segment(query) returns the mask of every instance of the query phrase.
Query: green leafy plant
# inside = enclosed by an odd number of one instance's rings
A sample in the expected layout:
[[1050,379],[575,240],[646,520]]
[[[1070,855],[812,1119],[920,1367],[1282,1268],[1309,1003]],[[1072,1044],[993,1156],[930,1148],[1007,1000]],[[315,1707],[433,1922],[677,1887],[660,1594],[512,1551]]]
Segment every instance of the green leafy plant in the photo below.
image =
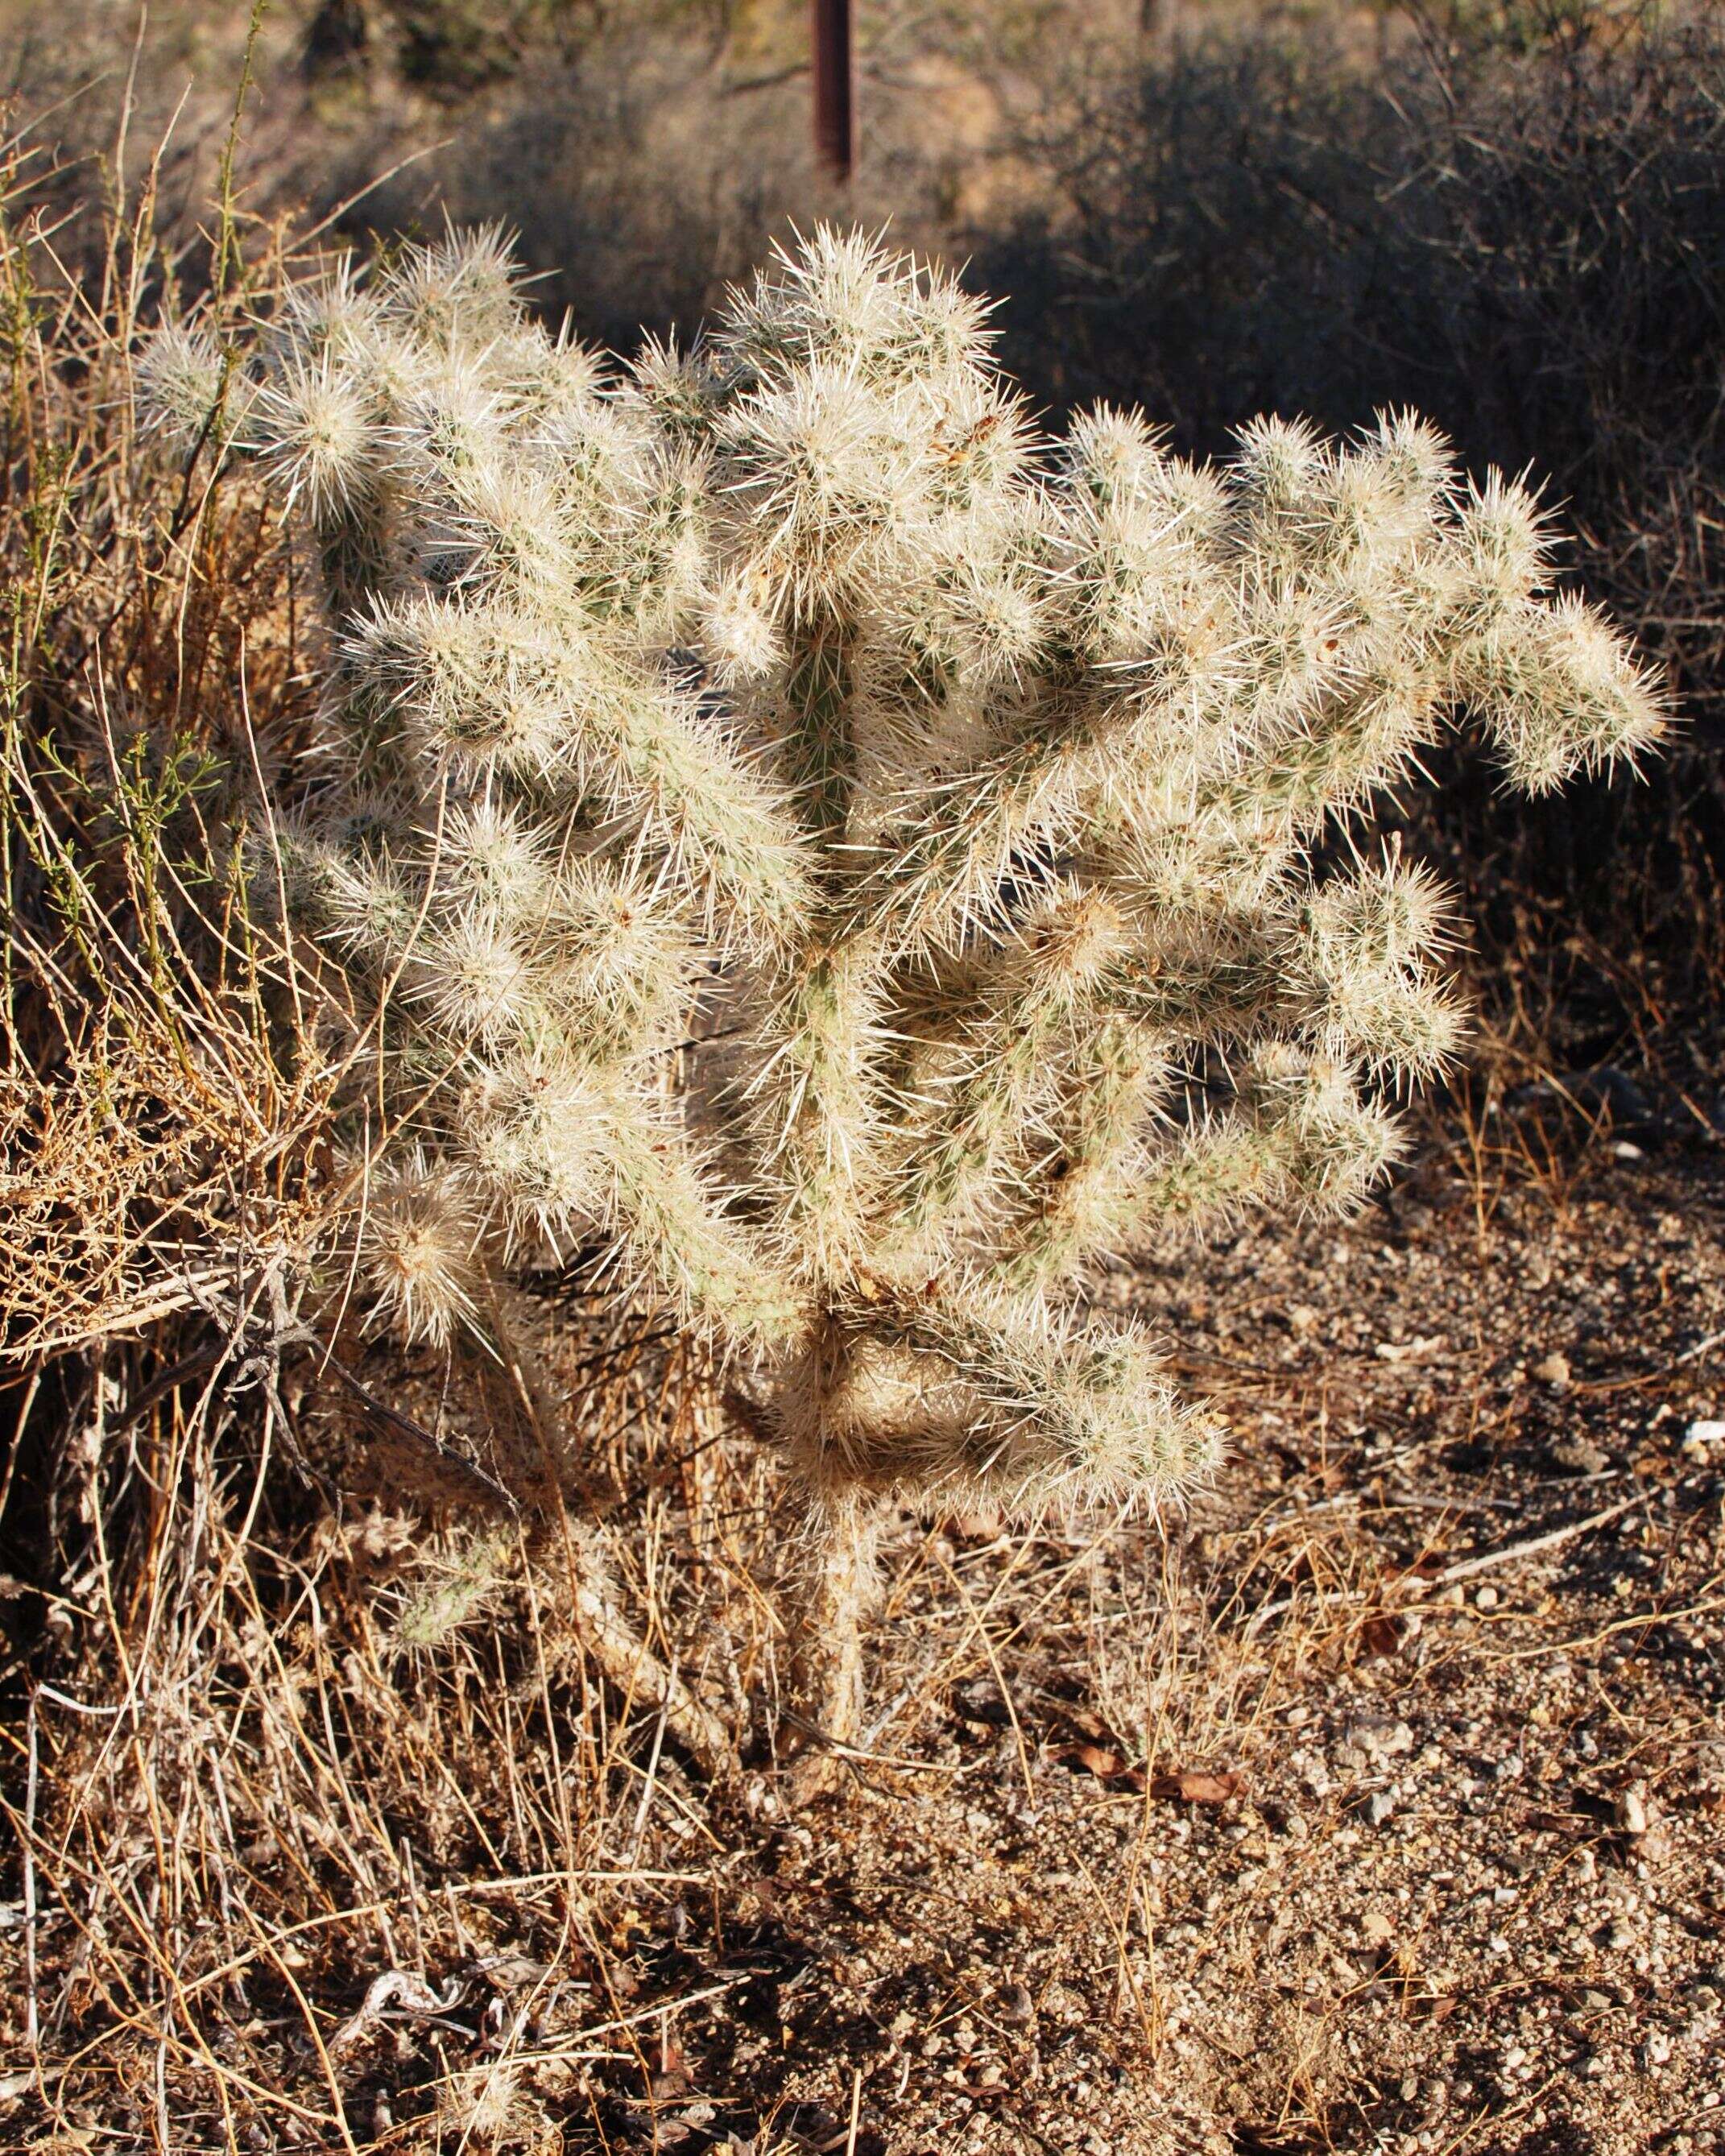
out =
[[1422,870],[1392,856],[1322,870],[1317,844],[1461,716],[1483,724],[1516,783],[1538,791],[1655,742],[1661,696],[1588,606],[1548,591],[1546,521],[1521,485],[1466,483],[1436,434],[1396,414],[1338,444],[1295,422],[1256,422],[1219,469],[1178,459],[1139,416],[1101,408],[1048,443],[990,359],[986,307],[950,278],[825,230],[763,271],[696,345],[612,367],[525,313],[500,239],[483,232],[292,289],[248,351],[224,351],[194,325],[160,334],[143,361],[147,400],[182,439],[261,459],[299,514],[326,594],[329,639],[320,742],[303,803],[261,805],[254,885],[347,1062],[357,1269],[378,1318],[434,1344],[495,1327],[502,1277],[603,1247],[619,1292],[659,1299],[729,1358],[741,1413],[784,1454],[825,1514],[819,1717],[829,1738],[854,1736],[871,1499],[886,1492],[1038,1506],[1067,1491],[1173,1498],[1218,1461],[1214,1420],[1176,1391],[1144,1329],[1085,1306],[1094,1269],[1251,1205],[1345,1209],[1394,1161],[1395,1086],[1437,1070],[1456,1046],[1461,1013],[1441,975],[1446,901]]

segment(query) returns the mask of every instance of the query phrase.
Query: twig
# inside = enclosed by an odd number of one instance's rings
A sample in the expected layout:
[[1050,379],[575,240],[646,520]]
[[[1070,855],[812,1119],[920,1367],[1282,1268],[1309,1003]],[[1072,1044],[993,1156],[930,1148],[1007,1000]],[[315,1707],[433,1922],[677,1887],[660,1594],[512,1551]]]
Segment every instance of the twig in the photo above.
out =
[[1595,1396],[1645,1389],[1659,1383],[1687,1364],[1701,1358],[1725,1342],[1725,1330],[1709,1334],[1660,1368],[1630,1378],[1597,1381],[1581,1380],[1575,1388],[1577,1392]]
[[753,1981],[755,1972],[747,1970],[684,1998],[660,2003],[589,2028],[570,2032],[571,2041],[578,2042],[629,2028],[661,2015],[668,2015]]
[[476,1481],[512,1516],[519,1517],[521,1508],[518,1500],[506,1486],[471,1459],[445,1445],[418,1421],[377,1399],[340,1360],[331,1354],[326,1358],[327,1366],[368,1420],[388,1433],[407,1439],[434,1453],[440,1461]]
[[667,1696],[661,1707],[632,1834],[629,1854],[631,1862],[639,1856],[643,1844],[653,1799],[656,1790],[658,1774],[672,1696],[677,1685],[677,1662],[674,1656],[667,1671]]
[[28,1762],[23,1843],[23,1922],[26,1968],[26,2042],[33,2061],[38,2058],[39,2041],[38,1989],[36,1877],[33,1855],[39,1788],[39,1734],[36,1695],[33,1691],[27,1709]]
[[[1499,1568],[1520,1558],[1536,1555],[1559,1546],[1615,1519],[1651,1500],[1652,1491],[1641,1492],[1599,1512],[1535,1537],[1457,1562],[1424,1583],[1435,1588],[1447,1585]],[[1291,1610],[1298,1597],[1290,1594],[1257,1609],[1247,1621],[1243,1636],[1250,1640],[1269,1621]],[[1338,1598],[1348,1604],[1360,1604],[1372,1598],[1358,1591]]]
[[952,1767],[941,1761],[923,1760],[881,1754],[838,1739],[810,1718],[788,1704],[781,1703],[778,1711],[780,1717],[838,1758],[912,1772],[952,1774]]
[[862,2068],[855,2066],[853,2071],[853,2086],[849,2128],[845,2146],[845,2156],[855,2156],[860,2118],[860,2109],[862,2080]]
[[1433,1584],[1445,1585],[1492,1570],[1521,1558],[1538,1554],[1559,1546],[1617,1518],[1649,1501],[1655,1492],[1645,1490],[1597,1513],[1536,1537],[1455,1563],[1434,1577]]

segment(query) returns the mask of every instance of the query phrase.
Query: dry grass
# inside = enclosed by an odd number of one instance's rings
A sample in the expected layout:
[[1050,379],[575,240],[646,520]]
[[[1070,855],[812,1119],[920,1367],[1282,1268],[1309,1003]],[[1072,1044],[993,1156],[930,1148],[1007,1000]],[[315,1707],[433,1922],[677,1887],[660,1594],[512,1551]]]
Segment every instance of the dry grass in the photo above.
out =
[[[629,1897],[661,1891],[684,1840],[711,1852],[700,1782],[658,1711],[606,1686],[583,1619],[587,1563],[577,1542],[474,1489],[438,1488],[438,1463],[414,1459],[403,1418],[359,1464],[321,1449],[341,1493],[273,1465],[257,1440],[258,1414],[187,1383],[136,1401],[108,1354],[49,1485],[61,1547],[82,1560],[50,1599],[23,1731],[22,1789],[10,1807],[23,1860],[17,2039],[43,2072],[21,2076],[64,2121],[90,2111],[162,2148],[370,2144],[398,2110],[475,2118],[527,2061],[647,2055],[613,1971]],[[712,1584],[762,1553],[723,1517],[760,1518],[762,1488],[701,1449],[692,1414],[675,1412],[679,1373],[624,1347],[603,1394],[608,1435],[631,1419],[646,1431],[626,1594],[690,1672],[742,1684],[751,1602],[718,1613]],[[470,2041],[357,2094],[349,2063],[380,2011],[485,2007],[485,2071],[473,2072]],[[688,1476],[711,1495],[696,1546],[662,1486]],[[295,1430],[327,1436],[327,1414],[288,1377]],[[575,2035],[539,2041],[530,2030],[559,2010]]]
[[127,1420],[112,1353],[100,1420],[74,1418],[44,1495],[65,1553],[28,1638],[32,1681],[7,1782],[22,1870],[8,1913],[11,2132],[19,2143],[162,2148],[847,2148],[867,2149],[1330,2150],[1704,2151],[1718,2143],[1725,1672],[1725,1481],[1689,1422],[1715,1410],[1725,1273],[1690,1226],[1717,1198],[1717,1159],[1679,1132],[1644,1132],[1639,1160],[1532,1111],[1437,1122],[1393,1204],[1342,1232],[1253,1232],[1113,1287],[1169,1329],[1236,1435],[1229,1479],[1166,1539],[1143,1521],[901,1517],[889,1533],[871,1723],[835,1800],[796,1816],[773,1757],[783,1519],[757,1446],[726,1431],[672,1342],[613,1335],[547,1287],[529,1320],[552,1399],[575,1401],[585,1502],[620,1555],[614,1598],[743,1735],[742,1772],[718,1779],[593,1660],[562,1535],[475,1481],[505,1396],[362,1349],[353,1378],[394,1413],[379,1423],[340,1381],[282,1388],[322,1487],[257,1454],[255,1401],[199,1418],[188,1386]]
[[[267,502],[206,455],[182,478],[131,439],[130,363],[140,314],[162,295],[149,187],[112,233],[95,285],[62,259],[27,147],[12,143],[0,173],[0,259],[9,392],[0,539],[7,564],[5,1221],[0,1260],[10,1442],[0,1483],[7,1640],[6,1813],[13,1834],[4,2097],[74,2136],[93,2118],[162,2148],[357,2145],[388,2125],[386,2101],[355,2112],[344,2062],[383,2007],[424,2010],[428,1965],[489,1971],[494,1901],[533,1928],[542,1962],[531,1984],[511,1977],[507,2043],[487,2067],[414,2074],[425,2118],[485,2140],[535,2109],[515,2088],[534,2012],[594,1992],[578,2055],[647,2056],[612,1974],[619,1892],[657,1883],[652,1851],[697,1828],[691,1773],[735,1783],[737,1728],[777,1692],[771,1491],[752,1449],[715,1442],[711,1382],[664,1332],[566,1284],[509,1312],[510,1367],[404,1367],[352,1322],[337,1233],[351,1203],[328,1148],[335,1068],[300,1020],[291,960],[247,914],[239,854],[258,788],[290,766],[303,728],[311,650],[297,562]],[[246,240],[224,200],[208,276],[240,309],[291,270],[279,235]],[[358,2020],[330,2020],[360,1971],[383,1979]],[[629,1496],[626,1537],[601,1522]]]

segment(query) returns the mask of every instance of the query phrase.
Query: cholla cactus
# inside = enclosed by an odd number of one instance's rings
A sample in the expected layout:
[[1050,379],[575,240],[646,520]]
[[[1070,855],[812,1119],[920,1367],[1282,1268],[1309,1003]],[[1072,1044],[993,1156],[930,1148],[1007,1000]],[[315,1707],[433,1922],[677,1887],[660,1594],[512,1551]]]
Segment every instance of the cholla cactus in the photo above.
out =
[[1645,747],[1661,732],[1661,696],[1589,608],[1547,595],[1548,527],[1520,485],[1466,484],[1432,430],[1397,415],[1341,444],[1296,423],[1256,422],[1219,470],[1173,457],[1140,417],[1102,408],[1048,444],[991,361],[985,308],[949,278],[825,230],[736,295],[705,340],[612,369],[526,315],[495,234],[408,251],[386,269],[295,291],[238,362],[198,334],[167,333],[146,365],[165,418],[264,460],[316,545],[332,633],[315,784],[302,814],[275,814],[259,880],[325,967],[356,1040],[355,1141],[367,1151],[362,1266],[379,1312],[433,1342],[485,1323],[488,1281],[604,1238],[621,1287],[661,1299],[719,1343],[798,1474],[840,1514],[865,1492],[935,1491],[1030,1506],[1070,1491],[1169,1497],[1216,1461],[1215,1428],[1171,1385],[1144,1331],[1083,1306],[1092,1269],[1251,1204],[1345,1209],[1395,1157],[1394,1089],[1452,1053],[1460,1014],[1440,974],[1446,903],[1427,875],[1392,856],[1320,875],[1313,842],[1393,780],[1459,715],[1483,722],[1515,782],[1538,790]]

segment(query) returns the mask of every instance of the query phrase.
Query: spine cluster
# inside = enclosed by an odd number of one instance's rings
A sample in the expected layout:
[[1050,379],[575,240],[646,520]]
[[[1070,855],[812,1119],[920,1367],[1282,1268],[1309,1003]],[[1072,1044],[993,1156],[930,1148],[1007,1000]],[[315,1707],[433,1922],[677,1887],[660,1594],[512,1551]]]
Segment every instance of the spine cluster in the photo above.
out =
[[1182,461],[1137,414],[1098,409],[1050,443],[991,359],[986,307],[947,276],[825,230],[740,290],[697,344],[611,366],[527,314],[496,236],[462,237],[296,289],[237,357],[193,328],[162,331],[143,361],[146,398],[177,434],[259,459],[294,509],[319,565],[331,629],[317,758],[302,808],[268,818],[255,880],[352,1044],[362,1270],[379,1317],[436,1344],[484,1325],[490,1281],[604,1241],[620,1286],[659,1298],[745,1363],[801,1473],[826,1492],[951,1485],[1028,1504],[1072,1487],[1167,1495],[1213,1463],[1214,1428],[1173,1390],[1139,1329],[1076,1307],[1093,1268],[1253,1205],[1345,1209],[1395,1157],[1397,1085],[1436,1070],[1455,1048],[1461,1014],[1441,973],[1447,905],[1425,872],[1393,856],[1321,874],[1313,850],[1461,718],[1482,725],[1515,783],[1539,791],[1646,748],[1663,726],[1661,697],[1594,610],[1549,590],[1548,524],[1521,485],[1468,483],[1430,428],[1394,414],[1339,444],[1298,423],[1255,422],[1219,468]]

